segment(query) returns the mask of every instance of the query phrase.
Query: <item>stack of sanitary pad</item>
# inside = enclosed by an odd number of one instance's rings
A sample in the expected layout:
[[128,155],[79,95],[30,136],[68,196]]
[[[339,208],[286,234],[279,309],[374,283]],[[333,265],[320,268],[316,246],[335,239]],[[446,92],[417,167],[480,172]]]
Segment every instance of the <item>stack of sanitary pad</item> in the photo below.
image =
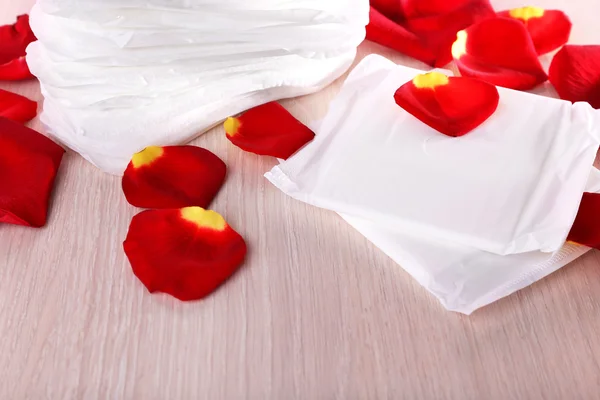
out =
[[357,45],[363,40],[368,19],[368,2],[359,0],[71,0],[39,0],[31,13],[31,26],[39,40],[28,48],[27,60],[32,71],[39,79],[45,100],[42,120],[50,134],[107,172],[121,174],[133,153],[149,145],[165,145],[185,142],[229,116],[263,103],[281,98],[298,96],[319,90],[344,73],[354,60]]

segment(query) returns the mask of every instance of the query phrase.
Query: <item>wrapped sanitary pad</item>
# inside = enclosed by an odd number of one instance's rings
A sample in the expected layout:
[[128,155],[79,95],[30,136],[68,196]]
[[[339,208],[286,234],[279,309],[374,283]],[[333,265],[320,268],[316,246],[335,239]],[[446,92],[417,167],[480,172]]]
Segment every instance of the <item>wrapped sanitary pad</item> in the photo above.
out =
[[315,141],[267,174],[268,179],[286,193],[302,201],[338,212],[351,224],[398,263],[451,310],[468,313],[528,285],[568,263],[589,249],[565,243],[583,193],[600,189],[598,173],[590,174],[600,135],[600,117],[586,104],[575,104],[500,88],[500,102],[497,113],[465,137],[451,138],[436,132],[397,106],[393,98],[394,91],[421,71],[398,66],[380,56],[369,56],[359,64],[351,74],[321,124]]
[[572,104],[568,102],[501,88],[499,108],[488,120],[464,137],[456,138],[443,135],[421,122],[396,104],[393,97],[396,89],[422,71],[399,66],[380,56],[369,56],[357,66],[332,104],[316,139],[299,154],[272,170],[269,177],[274,184],[291,196],[317,206],[362,218],[410,235],[453,242],[502,255],[533,251],[554,252],[562,246],[575,218],[600,140],[600,115],[586,103]]
[[368,2],[360,0],[251,0],[38,0],[31,13],[31,26],[39,40],[28,47],[27,61],[34,75],[39,78],[44,99],[44,109],[41,119],[50,134],[107,172],[122,173],[132,154],[149,145],[167,145],[185,142],[229,116],[266,102],[282,98],[298,96],[319,90],[344,73],[354,60],[357,45],[363,40],[368,19]]

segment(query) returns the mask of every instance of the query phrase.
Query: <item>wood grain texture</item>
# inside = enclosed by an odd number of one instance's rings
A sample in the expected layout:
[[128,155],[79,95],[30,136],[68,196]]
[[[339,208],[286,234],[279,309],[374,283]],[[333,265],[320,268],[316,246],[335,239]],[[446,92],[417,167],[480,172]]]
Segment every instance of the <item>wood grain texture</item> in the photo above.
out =
[[[235,277],[206,301],[184,304],[165,296],[148,294],[132,273],[121,247],[131,218],[138,210],[126,204],[118,178],[102,173],[70,151],[62,164],[47,228],[36,230],[0,224],[0,399],[411,399],[593,399],[600,394],[600,253],[592,252],[547,278],[468,317],[446,311],[408,275],[335,214],[296,202],[280,193],[261,176],[276,163],[271,159],[244,153],[229,144],[219,127],[192,142],[218,154],[229,165],[229,179],[214,205],[248,241],[250,252],[247,263]],[[600,13],[600,1],[537,1],[537,5],[566,10],[574,22],[572,43],[600,43],[597,17]],[[339,87],[340,81],[320,93],[282,103],[304,122],[321,117]],[[27,11],[33,0],[0,0],[0,23],[10,22],[18,13]],[[361,56],[375,51],[406,65],[424,67],[392,51],[367,42],[360,47]],[[0,83],[0,87],[40,100],[36,82],[14,84]],[[523,5],[518,0],[495,1],[497,9]]]

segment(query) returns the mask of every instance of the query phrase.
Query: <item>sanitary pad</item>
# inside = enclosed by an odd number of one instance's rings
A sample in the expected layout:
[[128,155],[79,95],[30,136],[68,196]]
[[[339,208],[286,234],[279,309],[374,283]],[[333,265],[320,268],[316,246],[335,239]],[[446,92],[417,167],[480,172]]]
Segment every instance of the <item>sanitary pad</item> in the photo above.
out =
[[562,246],[574,220],[598,148],[600,135],[600,115],[586,103],[572,104],[568,102],[501,88],[499,108],[488,120],[464,137],[454,138],[440,134],[399,107],[392,98],[396,89],[422,71],[396,65],[380,56],[369,56],[357,66],[332,104],[316,139],[295,156],[271,171],[268,178],[282,190],[293,197],[311,204],[361,218],[406,234],[456,243],[503,255],[533,251],[554,252]]
[[297,0],[291,1],[273,0],[39,0],[31,12],[31,26],[39,40],[28,47],[27,60],[31,70],[40,80],[44,103],[41,119],[50,134],[107,172],[118,174],[124,170],[132,154],[149,145],[166,145],[186,142],[227,117],[266,102],[282,98],[298,96],[319,90],[344,73],[354,60],[357,45],[363,40],[368,19],[368,2],[357,0]]
[[352,72],[317,131],[317,138],[301,151],[266,174],[267,178],[284,192],[302,201],[338,212],[351,224],[398,263],[441,301],[445,308],[467,314],[538,280],[587,252],[587,247],[564,243],[584,191],[597,191],[600,187],[598,173],[592,166],[600,135],[599,115],[586,104],[577,104],[499,88],[500,104],[497,112],[486,122],[462,138],[446,137],[417,120],[394,103],[394,90],[421,72],[394,64],[380,56],[368,56]]

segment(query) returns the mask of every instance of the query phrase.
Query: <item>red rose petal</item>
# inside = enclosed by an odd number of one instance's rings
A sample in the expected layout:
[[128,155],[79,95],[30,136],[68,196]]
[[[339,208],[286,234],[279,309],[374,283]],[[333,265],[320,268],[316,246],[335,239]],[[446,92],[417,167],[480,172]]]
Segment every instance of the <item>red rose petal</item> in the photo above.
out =
[[444,66],[452,60],[451,46],[455,39],[457,32],[484,18],[493,17],[495,14],[488,0],[436,0],[432,1],[414,0],[371,0],[370,22],[367,28],[367,39],[396,50],[433,66]]
[[380,14],[384,15],[392,21],[399,22],[404,20],[405,18],[403,7],[403,0],[370,0],[371,10],[377,10]]
[[512,18],[523,23],[529,32],[532,39],[538,55],[542,55],[557,49],[567,43],[570,35],[572,25],[565,13],[559,10],[547,10],[537,7],[523,7],[499,12],[497,16],[508,18]]
[[[405,25],[407,29],[417,35],[436,56],[436,60],[433,66],[442,67],[452,61],[451,47],[455,40],[457,32],[470,26],[474,23],[483,19],[494,17],[495,13],[489,1],[449,1],[435,2],[415,0],[406,2],[416,5],[412,8],[418,11],[405,10],[408,16]],[[438,14],[429,14],[436,10]]]
[[124,250],[131,264],[134,273],[150,292],[161,292],[169,294],[182,301],[198,300],[205,297],[214,291],[240,267],[246,255],[246,245],[244,239],[226,223],[222,216],[213,211],[207,211],[197,206],[180,209],[149,210],[139,213],[132,219],[128,234],[124,244]]
[[26,55],[25,48],[31,43],[37,39],[31,30],[29,23],[29,15],[20,15],[15,24],[0,26],[0,64],[5,64],[16,58],[24,56]]
[[600,249],[600,194],[594,193],[584,193],[575,221],[568,236],[567,240],[573,242],[590,247]]
[[400,0],[399,2],[401,5],[405,19],[409,20],[415,18],[419,18],[425,16],[440,15],[450,13],[459,9],[464,8],[481,2],[478,1],[471,0]]
[[48,203],[58,169],[64,152],[62,148],[46,137],[20,124],[0,117],[0,223],[6,223],[36,227],[45,226],[47,215]]
[[481,124],[493,114],[498,106],[499,96],[496,87],[485,82],[474,79],[461,77],[448,77],[438,72],[431,72],[417,76],[412,80],[406,83],[397,90],[394,97],[397,104],[415,117],[431,127],[446,135],[456,137],[466,134]]
[[550,66],[549,73],[549,79],[552,84],[561,98],[572,102],[583,101],[589,102],[593,108],[600,109],[600,45],[566,45],[555,55]]
[[34,77],[31,73],[28,67],[25,56],[19,57],[5,64],[0,65],[0,80],[4,80],[13,81],[29,79]]
[[179,208],[193,206],[208,207],[220,189],[224,182],[226,174],[226,166],[221,159],[206,149],[194,146],[171,146],[161,147],[151,146],[134,155],[125,172],[122,181],[123,191],[129,203],[140,208]]
[[457,34],[457,39],[452,47],[452,53],[462,75],[477,78],[498,86],[521,90],[529,90],[548,79],[538,59],[536,51],[531,38],[524,25],[516,20],[498,17],[483,20]]
[[228,118],[224,124],[227,137],[233,144],[246,151],[261,155],[268,155],[283,159],[287,159],[315,137],[311,130],[296,119],[284,108],[276,102],[271,102],[252,109],[236,118]]
[[14,121],[24,123],[36,117],[37,112],[37,103],[23,96],[0,89],[0,116]]
[[373,7],[370,8],[370,21],[366,28],[366,39],[387,47],[431,65],[435,65],[436,55],[431,51],[425,45],[414,33],[410,32],[404,27],[389,19]]

